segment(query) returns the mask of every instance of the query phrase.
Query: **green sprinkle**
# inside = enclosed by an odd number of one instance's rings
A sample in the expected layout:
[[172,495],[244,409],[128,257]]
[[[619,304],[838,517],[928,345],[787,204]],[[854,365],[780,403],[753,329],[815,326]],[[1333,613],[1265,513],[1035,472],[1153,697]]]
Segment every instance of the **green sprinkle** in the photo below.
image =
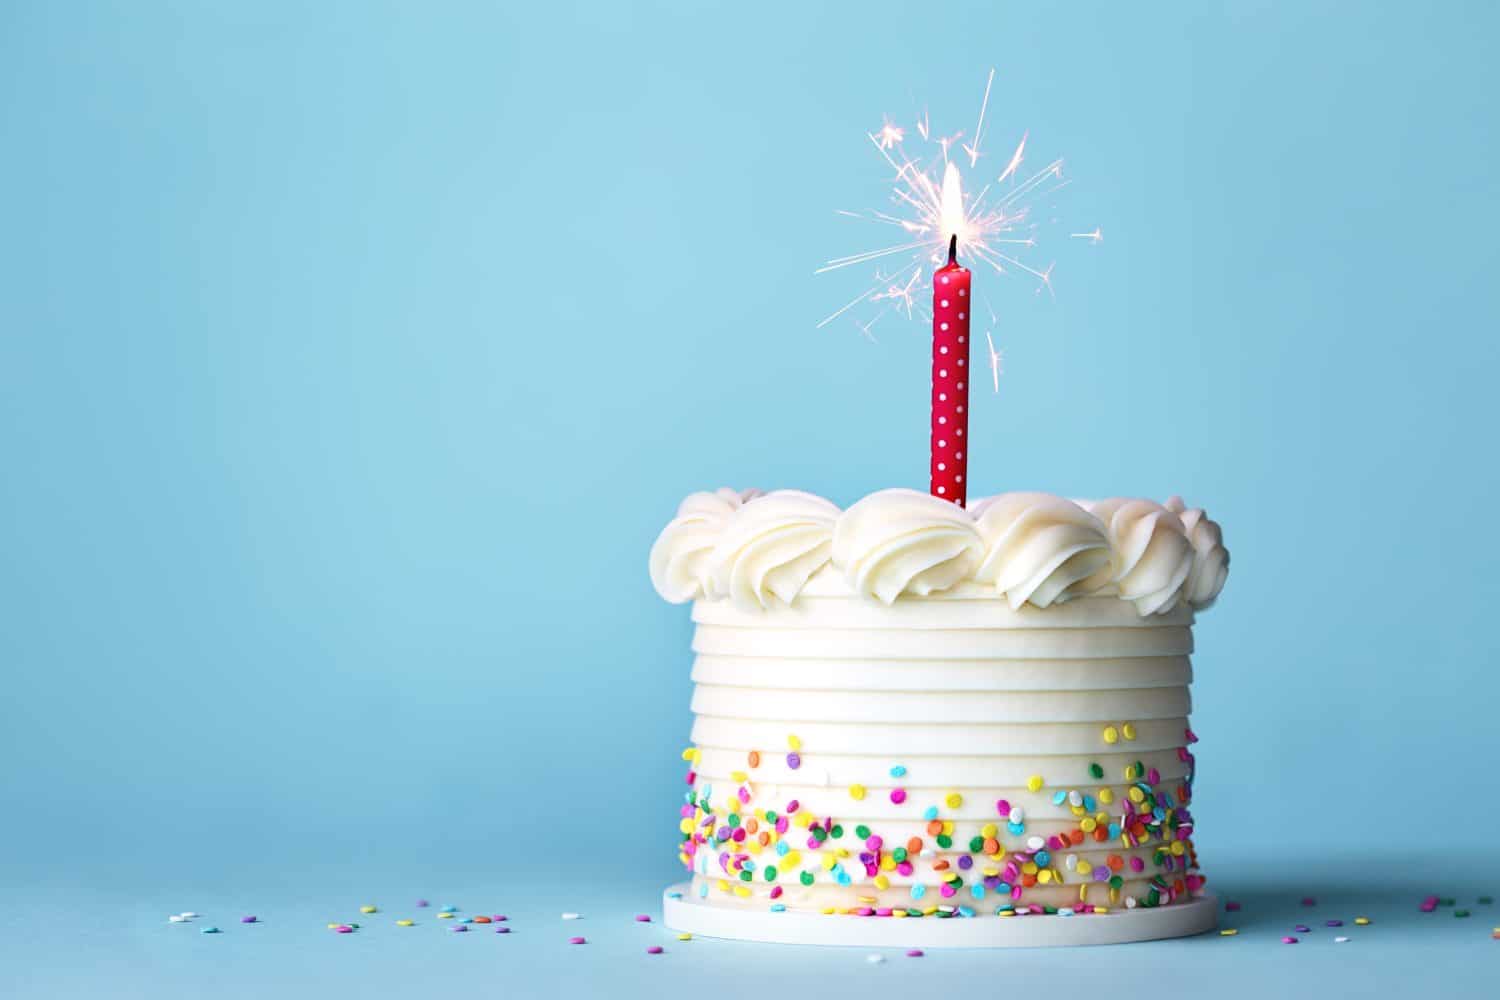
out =
[[737,813],[730,813],[727,818],[727,824],[732,829],[736,828],[740,825],[741,819]]
[[1092,762],[1089,766],[1089,770],[1092,777],[1096,779],[1101,779],[1104,775],[1104,770],[1101,765],[1096,762]]
[[825,829],[819,826],[812,827],[813,838],[821,843],[827,839],[828,833]]
[[835,839],[841,839],[844,835],[844,830],[841,825],[835,824],[832,828],[832,837]]
[[897,847],[892,853],[893,859],[898,863],[905,861],[908,857],[908,853],[906,847]]
[[1456,909],[1453,915],[1457,918],[1466,918],[1470,916],[1470,911],[1466,909]]
[[869,839],[871,832],[868,826],[862,824],[855,827],[855,835],[862,840]]
[[739,873],[739,877],[742,881],[749,882],[753,880],[753,872],[748,869],[742,869]]
[[812,872],[804,871],[799,874],[799,880],[803,885],[808,886],[812,885],[814,881],[814,876]]
[[937,844],[942,848],[946,849],[951,848],[953,842],[951,837],[946,834],[939,834],[936,838]]
[[1108,883],[1111,888],[1118,889],[1123,886],[1123,878],[1118,875],[1114,875],[1108,881]]
[[1493,903],[1493,897],[1487,895],[1478,897],[1478,903],[1482,905],[1489,905]]
[[978,853],[982,852],[984,844],[984,839],[979,836],[974,836],[969,842],[969,849],[971,853]]
[[775,881],[777,877],[777,869],[773,866],[767,866],[764,870],[764,877],[767,882]]

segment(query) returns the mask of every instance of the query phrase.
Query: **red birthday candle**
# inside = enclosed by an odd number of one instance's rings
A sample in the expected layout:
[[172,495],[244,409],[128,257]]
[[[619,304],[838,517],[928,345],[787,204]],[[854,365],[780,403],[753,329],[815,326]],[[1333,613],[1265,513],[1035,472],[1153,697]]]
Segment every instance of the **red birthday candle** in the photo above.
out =
[[966,501],[971,272],[957,263],[957,247],[963,216],[957,168],[950,163],[945,174],[942,194],[944,226],[950,226],[948,261],[933,274],[933,348],[930,457],[930,493],[964,507]]

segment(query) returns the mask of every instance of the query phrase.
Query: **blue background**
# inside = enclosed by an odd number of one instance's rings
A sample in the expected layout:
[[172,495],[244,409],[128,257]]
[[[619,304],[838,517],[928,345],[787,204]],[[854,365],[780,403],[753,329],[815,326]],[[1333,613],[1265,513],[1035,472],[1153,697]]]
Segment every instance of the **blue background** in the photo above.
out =
[[[676,872],[671,843],[689,696],[688,616],[651,592],[645,552],[685,492],[725,484],[808,488],[847,503],[878,487],[926,483],[926,346],[920,326],[813,326],[858,287],[813,267],[879,239],[831,210],[879,206],[886,177],[862,132],[928,105],[943,129],[970,128],[988,66],[999,70],[989,120],[995,154],[1028,128],[1034,163],[1068,157],[1068,217],[1106,240],[1060,248],[1056,302],[990,276],[1009,373],[973,401],[973,492],[1037,488],[1083,496],[1181,493],[1223,522],[1235,562],[1225,597],[1198,629],[1199,829],[1210,879],[1271,911],[1309,889],[1407,914],[1422,893],[1500,890],[1486,834],[1500,818],[1486,766],[1495,761],[1494,494],[1497,143],[1491,46],[1500,22],[1492,4],[908,5],[7,3],[0,5],[0,791],[1,980],[37,996],[98,990],[259,995],[358,981],[367,992],[495,983],[575,991],[641,972],[630,920]],[[1359,952],[1274,947],[1280,922],[1241,935],[1088,955],[1114,969],[1204,969],[1229,990],[1355,976],[1396,985],[1448,954],[1437,982],[1456,989],[1496,966],[1489,916],[1398,933]],[[1055,959],[930,955],[920,974],[838,953],[674,941],[651,987],[753,989],[821,974],[1049,976]],[[440,957],[451,942],[346,945],[320,929],[374,895],[401,902],[443,891],[456,902],[538,914],[526,959]],[[592,907],[627,914],[586,953],[563,951],[554,914]],[[254,910],[269,921],[258,947],[235,923],[219,941],[163,921],[188,907],[225,921]]]

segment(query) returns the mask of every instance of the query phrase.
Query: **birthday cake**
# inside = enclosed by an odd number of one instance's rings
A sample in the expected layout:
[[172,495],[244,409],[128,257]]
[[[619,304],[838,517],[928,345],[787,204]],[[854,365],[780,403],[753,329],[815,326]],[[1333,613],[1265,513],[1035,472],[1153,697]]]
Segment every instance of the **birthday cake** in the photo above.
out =
[[666,601],[694,603],[693,724],[684,802],[677,817],[677,855],[690,876],[666,894],[666,920],[680,930],[768,941],[920,945],[1089,943],[1175,936],[1211,928],[1214,909],[1198,862],[1191,811],[1194,736],[1189,723],[1193,615],[1215,602],[1230,561],[1217,523],[1177,499],[1075,501],[1040,493],[1009,493],[961,504],[910,489],[878,491],[845,509],[810,493],[720,490],[687,497],[650,552],[651,581]]

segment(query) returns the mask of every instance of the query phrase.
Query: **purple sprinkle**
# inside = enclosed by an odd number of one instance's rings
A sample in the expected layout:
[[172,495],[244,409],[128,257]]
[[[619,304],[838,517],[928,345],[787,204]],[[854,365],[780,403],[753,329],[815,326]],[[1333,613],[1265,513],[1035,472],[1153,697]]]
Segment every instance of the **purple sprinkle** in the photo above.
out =
[[512,930],[507,926],[498,926],[495,928],[495,932],[501,934],[509,934]]
[[1310,928],[1306,925],[1299,924],[1294,927],[1294,931],[1298,933],[1306,933],[1310,932]]
[[452,927],[451,931],[456,933],[467,932],[469,929],[468,925],[464,924],[459,924]]
[[421,908],[425,908],[430,905],[429,901],[425,899],[420,899],[416,901],[416,907]]
[[240,922],[247,924],[258,923],[258,918],[252,915],[250,916],[246,916],[241,918]]
[[1339,927],[1343,926],[1343,921],[1338,919],[1333,919],[1325,921],[1325,925],[1329,927]]
[[646,914],[639,914],[634,917],[636,922],[648,923],[651,922],[651,917]]
[[796,770],[800,768],[801,762],[801,758],[799,754],[795,752],[791,752],[786,755],[786,762],[789,769]]
[[647,954],[655,955],[662,954],[664,950],[661,946],[654,945],[648,947],[646,950]]
[[508,916],[500,914],[492,915],[492,920],[495,922],[503,922],[508,920]]
[[914,958],[917,957],[922,957],[925,953],[920,949],[911,949],[906,952],[906,956]]

